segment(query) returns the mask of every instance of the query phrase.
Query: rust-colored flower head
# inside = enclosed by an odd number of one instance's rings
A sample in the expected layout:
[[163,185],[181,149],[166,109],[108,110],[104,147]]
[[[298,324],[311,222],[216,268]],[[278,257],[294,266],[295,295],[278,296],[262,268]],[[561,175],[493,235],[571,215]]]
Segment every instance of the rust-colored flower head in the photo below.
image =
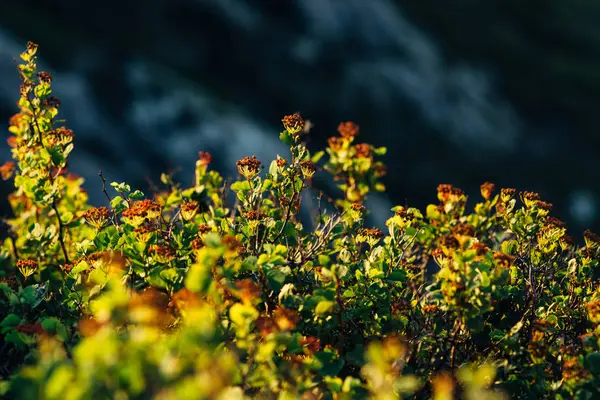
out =
[[17,267],[20,273],[26,278],[34,274],[38,268],[38,264],[36,261],[32,260],[18,260],[17,263]]
[[510,267],[514,262],[516,258],[513,256],[497,251],[493,253],[493,258],[497,266],[506,269]]
[[570,250],[575,244],[575,242],[572,236],[565,234],[559,238],[559,243],[561,247],[562,250],[565,251]]
[[281,306],[274,310],[273,319],[280,331],[290,331],[294,329],[300,320],[297,310],[288,309]]
[[11,178],[14,172],[16,167],[14,162],[10,161],[6,161],[1,167],[0,165],[0,174],[3,180],[7,180]]
[[127,261],[123,254],[118,252],[110,251],[106,251],[102,252],[95,252],[85,257],[85,261],[94,269],[101,268],[106,271],[108,271],[116,275],[123,271]]
[[131,207],[124,211],[123,210],[122,216],[125,222],[131,225],[136,227],[142,224],[146,220],[152,220],[159,217],[162,212],[162,206],[157,202],[152,200],[146,199],[147,200],[136,201]]
[[226,246],[227,249],[231,252],[238,253],[241,255],[245,250],[241,244],[239,240],[237,240],[235,236],[228,234],[222,237],[222,244]]
[[28,98],[30,93],[33,91],[34,85],[32,81],[23,81],[20,86],[20,93],[21,97],[26,98]]
[[431,314],[435,313],[438,309],[439,308],[438,305],[434,304],[427,304],[422,307],[423,314]]
[[45,332],[41,324],[42,323],[37,322],[35,323],[26,323],[18,325],[15,328],[16,331],[32,336],[33,335],[40,335],[44,333]]
[[148,251],[154,261],[163,264],[167,264],[175,258],[176,252],[172,247],[165,245],[155,245],[150,247]]
[[156,226],[151,224],[146,223],[134,229],[134,233],[135,233],[137,238],[143,243],[145,243],[149,242],[154,234],[158,229]]
[[245,218],[249,219],[247,220],[257,221],[262,220],[265,216],[265,215],[262,211],[258,210],[252,210],[244,214]]
[[314,174],[316,170],[316,168],[314,164],[309,160],[304,160],[306,161],[302,161],[299,163],[301,168],[302,173],[306,179],[310,179]]
[[524,191],[520,193],[521,199],[521,200],[526,207],[532,207],[538,203],[540,199],[539,194],[535,192],[528,191]]
[[39,45],[31,41],[28,41],[26,45],[27,52],[28,52],[32,55],[36,53]]
[[539,200],[536,205],[538,208],[538,215],[543,217],[544,216],[548,215],[548,214],[552,209],[553,205],[550,203],[543,201]]
[[449,200],[450,194],[453,188],[453,186],[449,184],[442,184],[438,185],[437,190],[438,200],[443,203],[447,202]]
[[298,134],[304,130],[305,120],[301,117],[299,113],[295,113],[292,115],[283,116],[282,121],[285,129],[293,136],[297,138]]
[[398,206],[396,209],[394,217],[392,220],[393,221],[399,226],[401,227],[405,227],[408,223],[414,220],[415,220],[415,215],[411,212],[409,212],[406,208],[402,206]]
[[371,149],[372,151],[371,145],[370,145],[366,143],[362,143],[354,145],[355,153],[356,157],[359,158],[367,158],[371,157]]
[[587,247],[591,249],[597,249],[600,244],[600,237],[588,229],[584,233],[584,238],[586,246]]
[[454,226],[452,229],[452,232],[455,238],[457,239],[461,246],[463,245],[471,239],[475,237],[476,233],[475,229],[472,225],[465,223]]
[[97,208],[92,208],[86,211],[83,215],[83,217],[88,224],[92,226],[98,230],[102,229],[108,222],[110,218],[111,212],[105,207],[99,207]]
[[348,121],[349,122],[343,122],[339,124],[338,129],[339,134],[344,138],[348,139],[353,138],[358,135],[359,131],[359,126],[352,122]]
[[387,173],[387,168],[383,163],[379,162],[376,162],[372,167],[373,172],[376,178],[377,177],[382,177],[386,175]]
[[501,201],[506,203],[512,199],[516,193],[516,189],[512,188],[502,188],[501,191],[500,195]]
[[275,332],[277,328],[272,318],[263,315],[256,319],[255,324],[256,327],[262,337],[266,337]]
[[481,257],[487,254],[488,251],[490,250],[488,246],[487,247],[484,243],[478,242],[473,242],[470,249],[475,250],[476,254],[477,257]]
[[480,187],[481,194],[482,196],[485,200],[489,200],[495,189],[495,185],[494,184],[489,182],[484,182]]
[[46,108],[59,108],[61,104],[61,103],[60,99],[54,96],[50,96],[45,99],[44,99],[43,103]]
[[580,381],[589,378],[590,372],[586,369],[583,366],[579,361],[579,359],[576,355],[574,356],[566,355],[568,356],[563,357],[562,372],[562,379],[567,382],[572,381]]
[[445,235],[447,236],[443,236],[440,240],[440,245],[442,250],[446,256],[451,256],[454,251],[460,247],[460,244],[458,240],[452,235]]
[[252,303],[256,300],[260,299],[262,293],[260,287],[252,279],[248,278],[247,279],[239,280],[235,282],[237,290],[236,296],[245,303]]
[[252,158],[247,156],[240,160],[236,162],[238,170],[242,176],[249,180],[253,178],[259,174],[261,164],[259,160],[253,154]]
[[304,348],[304,352],[308,355],[314,354],[315,353],[321,349],[321,344],[320,340],[316,337],[311,336],[308,336],[304,337],[299,340],[299,344]]
[[199,206],[198,202],[194,201],[190,201],[182,204],[180,209],[181,211],[181,215],[184,220],[189,221],[193,219],[196,215],[198,211],[199,207]]
[[345,145],[346,141],[342,138],[335,136],[337,137],[330,137],[328,140],[328,144],[331,149],[332,150],[337,152],[343,149]]
[[11,289],[14,291],[17,291],[19,286],[19,282],[15,274],[14,273],[10,275],[9,276],[0,278],[0,283],[4,283],[5,284]]
[[366,242],[372,247],[383,238],[384,234],[380,229],[376,228],[362,228],[358,230],[357,237],[358,242]]
[[74,134],[72,130],[65,127],[59,127],[59,128],[52,130],[48,132],[48,139],[52,145],[60,145],[64,146],[71,143],[74,137]]
[[202,151],[201,150],[198,154],[198,163],[205,166],[209,165],[212,161],[212,156],[210,153]]
[[283,168],[287,165],[287,160],[278,156],[276,160],[276,164],[278,168],[282,169]]
[[282,122],[286,130],[291,133],[298,133],[304,129],[305,121],[297,111],[295,114],[287,115],[282,118]]
[[204,243],[203,239],[199,237],[197,237],[191,241],[191,246],[193,250],[197,251],[201,249],[205,246]]
[[596,299],[587,303],[586,306],[589,320],[594,323],[600,323],[600,299]]
[[456,203],[465,199],[464,193],[463,190],[455,187],[452,187],[452,189],[450,193],[449,200],[454,203]]
[[475,235],[475,228],[471,225],[466,223],[462,223],[457,225],[452,228],[452,233],[457,236],[461,236],[474,237]]
[[445,255],[443,250],[441,248],[437,248],[432,251],[432,257],[436,263],[440,266],[442,266],[444,258]]
[[172,295],[171,300],[168,306],[171,307],[176,307],[180,310],[182,310],[195,307],[199,305],[201,301],[200,297],[195,293],[185,288],[183,288],[178,291]]
[[20,131],[24,129],[29,127],[29,121],[25,115],[21,113],[19,113],[12,115],[9,119],[9,126],[13,127]]
[[450,399],[454,398],[454,389],[456,384],[455,381],[450,373],[444,371],[436,374],[431,379],[432,386],[435,399]]
[[198,231],[200,235],[203,235],[207,233],[212,231],[212,229],[210,225],[206,224],[202,224],[198,226]]
[[353,219],[358,220],[356,219],[360,219],[363,217],[366,210],[365,206],[359,203],[352,203],[349,209],[349,213]]
[[546,224],[550,226],[552,226],[556,228],[560,228],[564,229],[566,228],[566,224],[564,222],[557,218],[552,216],[550,216],[546,218]]
[[358,211],[356,212],[364,213],[364,212],[366,208],[362,204],[358,203],[352,203],[351,206],[350,206],[353,211]]
[[39,71],[37,75],[40,82],[47,84],[50,84],[52,81],[52,76],[50,73],[42,71]]

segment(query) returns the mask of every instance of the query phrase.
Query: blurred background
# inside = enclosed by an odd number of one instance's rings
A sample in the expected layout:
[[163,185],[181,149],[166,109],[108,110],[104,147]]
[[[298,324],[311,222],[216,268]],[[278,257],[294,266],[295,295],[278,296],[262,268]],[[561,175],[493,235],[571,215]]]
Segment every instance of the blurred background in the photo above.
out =
[[[75,0],[2,0],[0,16],[0,128],[8,138],[7,119],[17,111],[18,78],[13,61],[30,40],[39,44],[40,68],[53,73],[55,93],[62,99],[62,114],[76,134],[76,149],[70,158],[71,170],[83,175],[93,202],[104,202],[97,173],[101,168],[109,181],[127,181],[137,188],[147,188],[146,177],[157,182],[162,171],[181,171],[176,175],[183,183],[190,183],[198,150],[213,152],[215,165],[226,176],[235,176],[235,160],[253,154],[265,161],[287,151],[278,141],[281,116],[298,111],[314,125],[309,144],[313,150],[323,145],[341,121],[352,120],[361,125],[361,140],[388,147],[387,195],[371,199],[376,224],[386,219],[394,203],[422,207],[436,200],[436,185],[448,182],[464,189],[473,198],[479,198],[479,185],[488,179],[500,186],[540,192],[543,199],[554,204],[554,214],[569,223],[571,233],[579,235],[586,226],[599,230],[600,172],[600,2],[596,0],[239,0],[105,0],[97,4]],[[0,152],[5,159],[11,156],[3,139]]]

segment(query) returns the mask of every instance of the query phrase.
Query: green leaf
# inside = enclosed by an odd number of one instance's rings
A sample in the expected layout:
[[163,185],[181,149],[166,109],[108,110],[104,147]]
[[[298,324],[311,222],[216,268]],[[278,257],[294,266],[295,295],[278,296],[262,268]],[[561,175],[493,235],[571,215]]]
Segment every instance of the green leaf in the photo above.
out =
[[65,224],[69,224],[72,220],[74,216],[72,212],[68,211],[61,213],[60,218],[62,223]]
[[100,268],[94,268],[90,273],[88,277],[88,282],[91,282],[95,284],[100,285],[102,286],[106,284],[108,280],[108,275]]
[[596,376],[600,375],[600,352],[596,352],[588,354],[586,360],[589,367],[590,372],[594,375]]
[[0,333],[4,334],[5,333],[19,325],[21,321],[21,317],[15,314],[9,314],[4,318],[0,324]]
[[239,326],[246,326],[255,320],[260,315],[257,309],[251,305],[247,304],[235,303],[230,309],[229,313],[231,321],[235,324]]
[[189,290],[193,292],[202,292],[206,291],[209,287],[212,280],[212,276],[210,266],[206,265],[203,263],[195,263],[191,265],[191,266],[185,279],[185,287]]
[[332,301],[322,300],[317,305],[315,309],[315,313],[318,315],[323,315],[323,314],[331,312],[335,306],[335,302]]
[[248,181],[238,181],[233,183],[232,182],[231,189],[232,191],[237,192],[246,192],[250,190],[250,187]]
[[288,267],[273,267],[269,268],[265,267],[265,274],[270,287],[274,292],[278,293],[281,289],[285,283],[286,278],[291,274],[291,269]]
[[21,302],[33,308],[37,307],[42,301],[45,294],[45,288],[38,285],[32,285],[24,288],[20,294]]
[[285,131],[281,132],[279,137],[282,142],[288,146],[292,146],[294,144],[293,137],[286,129]]
[[144,198],[144,193],[139,190],[136,190],[130,194],[129,197],[130,199],[135,200],[139,200]]
[[345,363],[343,359],[338,358],[334,353],[327,351],[320,351],[314,354],[315,360],[313,367],[323,376],[337,376],[342,369]]
[[318,163],[325,153],[324,151],[318,151],[312,156],[311,161],[316,164],[317,163]]
[[395,270],[391,272],[387,278],[388,279],[392,281],[397,281],[406,282],[407,278],[407,272],[404,270]]
[[67,330],[65,326],[58,318],[54,317],[50,317],[42,320],[41,324],[44,330],[49,333],[57,335],[62,341],[66,341],[68,338],[68,334]]
[[386,154],[387,152],[387,148],[385,147],[378,147],[380,148],[375,148],[373,149],[373,153],[378,156],[382,156]]
[[115,196],[111,201],[111,206],[117,213],[121,212],[127,208],[127,202],[120,196]]
[[78,275],[79,274],[84,271],[85,271],[89,268],[89,264],[85,261],[81,261],[72,269],[70,274],[74,276]]

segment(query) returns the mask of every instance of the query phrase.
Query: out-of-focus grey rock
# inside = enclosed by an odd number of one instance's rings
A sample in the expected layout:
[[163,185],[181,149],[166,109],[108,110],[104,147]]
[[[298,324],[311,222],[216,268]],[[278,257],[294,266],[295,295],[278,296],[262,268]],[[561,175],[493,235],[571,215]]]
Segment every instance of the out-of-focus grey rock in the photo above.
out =
[[[146,175],[156,181],[161,171],[182,167],[181,180],[189,180],[197,150],[210,150],[224,175],[233,175],[234,160],[251,153],[265,160],[286,150],[277,142],[281,116],[298,110],[314,123],[311,146],[323,145],[341,120],[353,120],[361,125],[361,139],[390,148],[386,160],[390,168],[387,183],[391,200],[379,199],[378,222],[385,218],[387,206],[396,203],[421,206],[434,199],[437,183],[454,183],[477,196],[479,184],[486,180],[521,189],[537,190],[557,208],[558,216],[588,225],[595,224],[595,213],[587,213],[580,207],[593,207],[600,190],[592,184],[599,173],[592,163],[599,149],[587,145],[567,118],[555,113],[533,119],[497,88],[500,77],[465,60],[449,61],[439,43],[407,16],[402,0],[300,0],[293,2],[260,2],[245,0],[152,1],[108,0],[92,8],[74,0],[47,2],[35,0],[7,0],[0,15],[0,111],[5,122],[16,99],[18,82],[10,58],[18,55],[27,39],[39,42],[42,65],[55,73],[57,94],[62,98],[64,114],[77,135],[77,149],[72,157],[72,167],[88,178],[88,189],[101,200],[96,173],[101,167],[110,180],[126,180],[143,187]],[[573,193],[587,193],[585,206]],[[405,1],[408,10],[415,11],[411,1]]]

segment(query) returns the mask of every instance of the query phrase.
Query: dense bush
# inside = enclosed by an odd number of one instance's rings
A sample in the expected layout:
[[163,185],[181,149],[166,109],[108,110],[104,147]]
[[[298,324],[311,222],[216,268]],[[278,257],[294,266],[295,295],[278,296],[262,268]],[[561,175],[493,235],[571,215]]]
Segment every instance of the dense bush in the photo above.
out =
[[[67,172],[67,156],[73,149],[73,133],[57,120],[59,100],[51,95],[51,75],[36,71],[36,45],[30,43],[22,57],[20,111],[11,119],[9,143],[15,160],[0,168],[4,180],[14,176],[15,191],[9,198],[15,216],[7,221],[9,233],[0,252],[0,392],[10,398],[155,398],[159,399],[212,398],[376,398],[497,399],[508,398],[591,398],[600,394],[600,293],[598,289],[600,238],[586,231],[584,248],[575,247],[562,222],[548,215],[551,207],[534,193],[503,189],[496,195],[492,183],[481,185],[482,201],[468,214],[464,192],[447,184],[438,186],[438,203],[428,206],[424,215],[416,208],[394,207],[385,233],[362,224],[368,212],[362,204],[372,190],[381,190],[385,167],[375,159],[386,150],[355,141],[360,130],[351,122],[340,124],[326,151],[311,155],[302,141],[308,130],[299,114],[284,117],[281,140],[290,147],[290,154],[272,161],[263,172],[263,162],[251,156],[237,162],[241,179],[228,185],[210,166],[211,155],[199,152],[193,188],[183,188],[167,175],[161,177],[162,187],[151,200],[122,182],[107,185],[101,172],[98,181],[111,207],[89,207],[81,179]],[[338,180],[342,195],[337,201],[314,196],[309,188],[314,174],[329,174]]]

